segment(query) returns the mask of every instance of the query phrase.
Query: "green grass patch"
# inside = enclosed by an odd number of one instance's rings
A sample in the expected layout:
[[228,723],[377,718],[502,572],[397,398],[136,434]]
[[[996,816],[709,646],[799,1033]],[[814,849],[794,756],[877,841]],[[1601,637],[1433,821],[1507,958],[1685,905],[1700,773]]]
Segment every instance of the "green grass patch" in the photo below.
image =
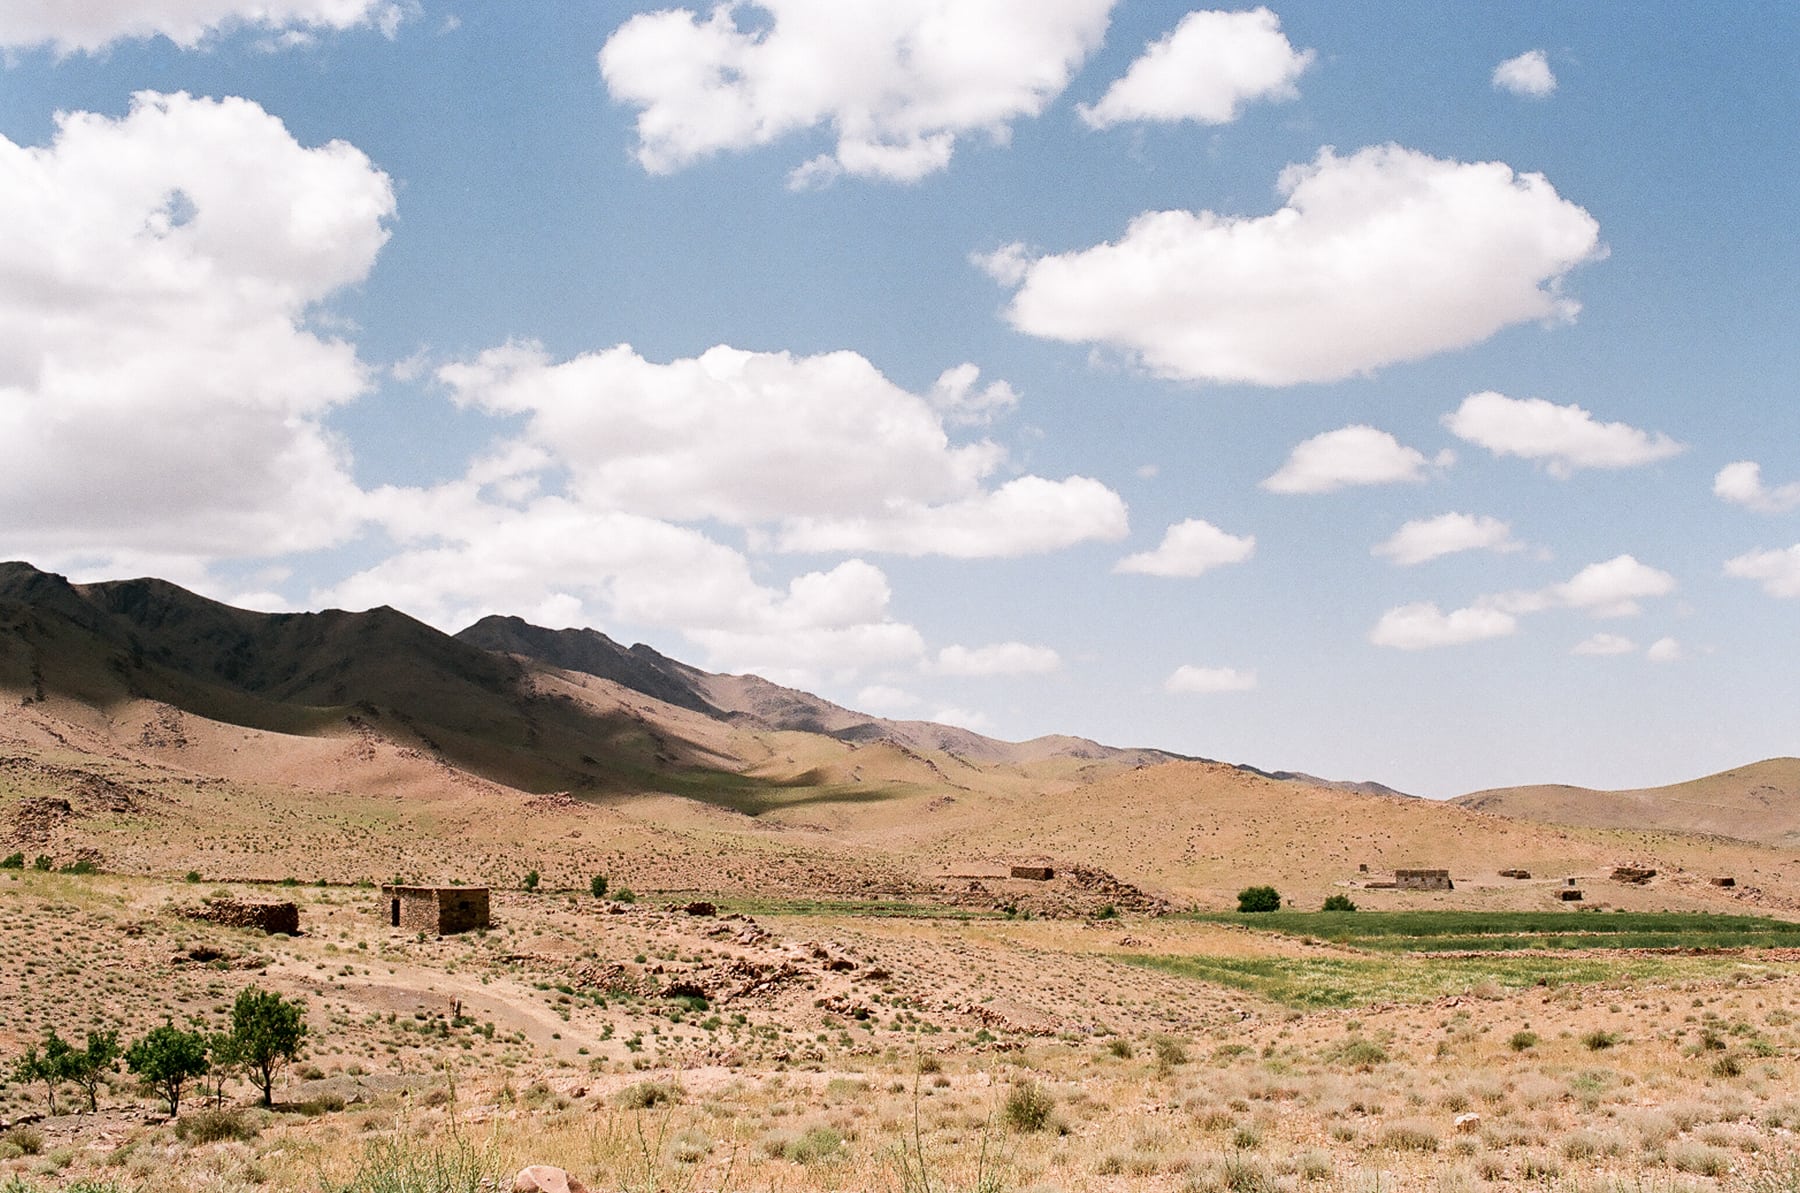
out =
[[1134,965],[1239,989],[1300,1009],[1357,1007],[1385,1001],[1422,1002],[1464,994],[1485,985],[1514,990],[1537,985],[1608,984],[1717,978],[1743,973],[1761,975],[1779,968],[1727,956],[1539,957],[1498,953],[1486,956],[1432,957],[1391,954],[1363,957],[1225,958],[1221,957],[1121,954],[1117,959]]
[[1685,913],[1516,912],[1444,911],[1359,912],[1353,916],[1322,912],[1280,911],[1249,917],[1233,913],[1197,913],[1186,917],[1204,922],[1229,923],[1292,936],[1310,937],[1364,950],[1386,952],[1498,952],[1537,949],[1642,949],[1800,947],[1800,923],[1763,917]]

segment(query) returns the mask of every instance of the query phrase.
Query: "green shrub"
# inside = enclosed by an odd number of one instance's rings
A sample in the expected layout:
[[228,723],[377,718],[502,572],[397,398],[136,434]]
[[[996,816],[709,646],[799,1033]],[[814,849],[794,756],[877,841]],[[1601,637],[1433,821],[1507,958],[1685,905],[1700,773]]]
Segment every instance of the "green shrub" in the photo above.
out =
[[1514,1033],[1509,1037],[1508,1044],[1511,1049],[1516,1052],[1526,1051],[1537,1045],[1540,1041],[1538,1034],[1529,1030],[1521,1030]]
[[44,1137],[41,1131],[29,1125],[22,1125],[11,1128],[0,1134],[0,1148],[15,1149],[14,1155],[41,1155],[44,1143]]
[[524,890],[529,891],[536,891],[540,883],[540,874],[534,869],[527,872],[524,877],[522,884]]
[[591,880],[590,885],[591,895],[597,899],[602,898],[606,895],[608,887],[608,879],[603,875],[595,875]]
[[1054,1105],[1054,1100],[1034,1082],[1028,1081],[1012,1086],[1002,1107],[1001,1116],[1005,1125],[1015,1131],[1026,1133],[1041,1131],[1049,1125]]
[[1597,1029],[1581,1035],[1581,1043],[1590,1050],[1598,1051],[1614,1047],[1619,1041],[1619,1037],[1614,1033]]
[[1238,909],[1239,913],[1259,913],[1279,910],[1282,898],[1274,887],[1265,885],[1245,888],[1238,893]]
[[792,1162],[807,1165],[835,1159],[841,1152],[844,1140],[840,1133],[828,1126],[821,1125],[810,1128],[797,1138],[787,1140],[781,1150],[782,1157]]
[[1152,1046],[1158,1067],[1165,1069],[1188,1063],[1189,1055],[1183,1041],[1173,1036],[1160,1034],[1152,1038]]
[[184,881],[190,884],[196,884],[202,881],[202,875],[196,870],[190,870],[184,877]]
[[683,1094],[679,1085],[661,1081],[644,1081],[622,1088],[616,1097],[617,1103],[626,1109],[650,1109],[659,1105],[679,1102]]
[[1107,1045],[1107,1051],[1111,1056],[1121,1059],[1131,1059],[1134,1055],[1134,1050],[1130,1040],[1122,1036],[1118,1036],[1111,1039]]
[[97,866],[92,861],[85,859],[79,859],[61,867],[59,872],[64,874],[79,875],[91,875],[99,872]]
[[628,904],[635,904],[635,895],[629,888],[621,887],[616,890],[612,895],[612,900],[619,903]]
[[42,872],[48,872],[52,870],[53,866],[53,859],[47,855],[38,855],[33,862],[33,869]]
[[25,867],[25,856],[22,850],[11,854],[0,860],[0,869],[21,870]]
[[1326,1054],[1329,1060],[1365,1071],[1390,1059],[1388,1051],[1377,1042],[1356,1036],[1351,1036],[1342,1041]]
[[204,1109],[182,1116],[177,1120],[175,1131],[177,1138],[187,1143],[208,1143],[226,1140],[250,1140],[259,1133],[260,1126],[240,1109]]
[[1328,912],[1355,912],[1357,908],[1355,903],[1346,895],[1340,894],[1329,895],[1324,901],[1321,910]]

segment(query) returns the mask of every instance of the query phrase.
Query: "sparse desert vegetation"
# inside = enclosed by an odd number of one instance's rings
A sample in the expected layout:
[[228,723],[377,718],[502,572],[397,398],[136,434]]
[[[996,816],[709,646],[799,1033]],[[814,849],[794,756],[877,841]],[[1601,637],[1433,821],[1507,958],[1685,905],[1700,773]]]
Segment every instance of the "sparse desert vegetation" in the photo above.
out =
[[[18,1188],[182,1189],[226,1183],[275,1190],[477,1189],[529,1162],[561,1164],[596,1188],[869,1188],[1349,1190],[1424,1182],[1474,1190],[1550,1179],[1583,1188],[1784,1189],[1792,1178],[1800,1028],[1791,1008],[1800,988],[1785,945],[1657,952],[1599,944],[1523,958],[1493,918],[1417,913],[1407,938],[1496,939],[1486,962],[1419,983],[1414,966],[1470,960],[1391,946],[1398,924],[1377,922],[1352,946],[1328,941],[1269,915],[1253,931],[1208,919],[1032,920],[797,907],[693,916],[674,903],[610,910],[590,896],[498,892],[494,928],[458,937],[420,938],[388,927],[377,891],[353,887],[298,887],[305,934],[276,937],[176,917],[189,885],[176,879],[23,872],[0,881],[6,923],[3,1039],[80,1038],[90,1026],[135,1041],[171,1022],[224,1032],[253,989],[304,1008],[304,1052],[273,1084],[270,1108],[244,1070],[198,1074],[171,1121],[165,1096],[122,1070],[104,1073],[90,1114],[72,1084],[49,1117],[42,1083],[10,1082],[0,1094],[0,1163]],[[1324,963],[1368,967],[1357,983],[1322,998],[1306,977]],[[1688,917],[1611,934],[1620,943],[1660,928],[1702,949],[1707,921]],[[1209,975],[1254,963],[1256,979],[1221,985]],[[1720,939],[1781,927],[1723,920]],[[1536,969],[1538,959],[1578,963],[1562,973]]]

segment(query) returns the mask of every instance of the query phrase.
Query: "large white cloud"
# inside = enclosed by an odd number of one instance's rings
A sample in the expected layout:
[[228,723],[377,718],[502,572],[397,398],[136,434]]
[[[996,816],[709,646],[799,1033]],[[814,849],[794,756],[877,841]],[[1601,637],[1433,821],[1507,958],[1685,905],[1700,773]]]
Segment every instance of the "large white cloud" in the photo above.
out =
[[1545,51],[1535,48],[1499,63],[1492,73],[1491,80],[1494,87],[1525,98],[1546,98],[1556,90],[1557,82],[1551,69]]
[[1160,544],[1153,550],[1128,556],[1116,563],[1112,571],[1166,577],[1189,577],[1198,576],[1215,567],[1242,562],[1254,554],[1255,536],[1235,536],[1201,519],[1189,519],[1168,527]]
[[1509,524],[1491,516],[1450,513],[1427,519],[1408,521],[1387,540],[1372,548],[1371,553],[1391,560],[1400,566],[1412,566],[1450,554],[1472,550],[1507,552],[1521,550],[1523,546],[1512,538]]
[[[1424,481],[1429,462],[1423,454],[1398,442],[1391,434],[1366,425],[1354,425],[1317,435],[1297,445],[1281,468],[1259,484],[1268,491],[1287,494],[1327,493],[1346,487]],[[1445,467],[1454,460],[1450,455],[1440,455],[1437,464]]]
[[1058,482],[1029,475],[1011,480],[991,491],[936,506],[903,499],[891,501],[879,514],[841,517],[797,517],[787,520],[774,541],[782,551],[810,552],[863,550],[912,556],[939,555],[955,558],[1003,558],[1050,552],[1083,542],[1117,540],[1128,533],[1127,509],[1122,499],[1100,481],[1074,476]]
[[877,550],[911,555],[1010,556],[1054,550],[1088,539],[1116,539],[1127,531],[1124,501],[1100,482],[1075,476],[1058,482],[1025,475],[990,489],[985,482],[1006,457],[992,441],[952,444],[944,420],[961,411],[1002,408],[1017,399],[1002,382],[978,391],[973,365],[948,370],[926,398],[902,390],[856,353],[844,351],[808,357],[716,347],[695,358],[651,363],[626,345],[554,363],[536,344],[510,344],[438,371],[458,402],[498,414],[527,416],[519,442],[567,473],[569,494],[584,505],[682,521],[713,519],[744,527],[775,527],[774,545],[793,551]]
[[1372,644],[1409,651],[1413,651],[1464,644],[1511,635],[1517,631],[1517,619],[1511,614],[1496,608],[1478,607],[1460,608],[1445,615],[1435,603],[1416,603],[1387,610],[1367,635]]
[[1800,506],[1800,482],[1790,482],[1771,488],[1763,482],[1759,463],[1746,460],[1729,463],[1716,474],[1713,489],[1714,494],[1723,500],[1763,513],[1782,513]]
[[1513,323],[1570,321],[1580,308],[1560,290],[1566,273],[1601,254],[1597,223],[1538,174],[1517,174],[1503,162],[1462,163],[1388,144],[1340,156],[1327,146],[1313,162],[1285,169],[1278,184],[1287,204],[1270,216],[1234,217],[1209,212],[1163,211],[1139,215],[1117,242],[1033,259],[1016,244],[977,260],[1000,282],[1019,286],[1005,312],[1015,328],[1038,337],[1118,348],[1162,376],[1187,380],[1282,385],[1339,379],[1479,342]]
[[1781,598],[1800,597],[1800,543],[1783,550],[1752,551],[1733,558],[1725,564],[1725,573],[1730,576],[1758,581],[1769,595]]
[[1017,642],[1004,642],[973,648],[955,645],[941,649],[929,669],[938,674],[969,677],[985,677],[1052,673],[1061,667],[1061,658],[1053,648]]
[[1296,51],[1281,31],[1279,17],[1265,7],[1249,11],[1196,11],[1188,13],[1170,34],[1150,44],[1095,105],[1078,107],[1081,118],[1092,127],[1105,128],[1122,122],[1192,120],[1209,124],[1224,124],[1236,120],[1243,103],[1257,99],[1284,100],[1298,97],[1295,82],[1315,58],[1312,50]]
[[400,548],[379,563],[317,594],[313,602],[357,608],[390,603],[450,631],[492,613],[512,613],[559,625],[628,624],[677,630],[707,651],[712,666],[808,680],[869,666],[916,661],[925,649],[918,630],[891,617],[889,585],[880,570],[858,559],[796,577],[783,588],[761,583],[745,556],[694,529],[624,511],[594,509],[559,495],[507,500],[502,466],[483,475],[479,466],[469,478],[427,490],[387,488],[373,494],[375,514]]
[[1489,391],[1469,395],[1457,410],[1443,417],[1444,425],[1460,438],[1487,448],[1491,453],[1543,461],[1553,475],[1566,477],[1579,468],[1622,469],[1660,461],[1681,453],[1686,446],[1661,433],[1650,433],[1621,422],[1601,423],[1579,405],[1558,405],[1541,398],[1517,399]]
[[353,346],[315,330],[308,322],[327,297],[366,276],[387,236],[395,199],[389,181],[360,151],[342,141],[308,149],[255,102],[140,93],[120,120],[87,113],[61,114],[52,144],[31,148],[0,139],[0,548],[52,562],[73,556],[268,556],[330,544],[355,528],[361,495],[348,474],[343,448],[322,426],[327,411],[364,393],[368,381]]
[[[1626,554],[1585,567],[1567,581],[1539,589],[1484,595],[1468,606],[1444,614],[1435,603],[1418,602],[1386,611],[1368,637],[1373,644],[1407,650],[1416,650],[1455,645],[1515,634],[1519,617],[1554,609],[1572,609],[1600,618],[1632,616],[1642,612],[1642,600],[1665,595],[1677,588],[1675,578]],[[1589,649],[1578,647],[1576,653],[1610,653],[1604,646],[1625,640],[1603,635],[1589,640]]]
[[650,173],[670,173],[717,152],[763,146],[800,131],[827,126],[836,139],[835,149],[797,168],[791,179],[800,186],[842,173],[912,182],[947,166],[959,138],[976,132],[1003,143],[1014,119],[1037,115],[1058,95],[1102,38],[1115,0],[737,0],[716,4],[707,14],[677,7],[633,16],[615,31],[598,54],[601,73],[614,100],[637,109],[638,160]]
[[304,38],[312,30],[343,30],[360,26],[378,26],[391,36],[399,23],[418,9],[417,0],[18,0],[0,5],[0,47],[52,46],[57,53],[96,52],[117,41],[162,36],[184,48],[193,48],[220,31],[243,27]]

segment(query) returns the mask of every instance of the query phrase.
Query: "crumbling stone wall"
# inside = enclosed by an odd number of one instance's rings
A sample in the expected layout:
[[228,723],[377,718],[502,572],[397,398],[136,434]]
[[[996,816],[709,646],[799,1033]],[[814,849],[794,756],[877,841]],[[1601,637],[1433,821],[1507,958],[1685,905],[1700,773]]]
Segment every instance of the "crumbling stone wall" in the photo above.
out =
[[258,929],[269,934],[299,935],[298,906],[292,902],[266,903],[252,903],[226,898],[209,900],[198,907],[184,909],[182,913],[186,918],[230,927]]
[[1448,869],[1396,869],[1395,874],[1395,885],[1397,889],[1406,890],[1446,891],[1455,889]]

